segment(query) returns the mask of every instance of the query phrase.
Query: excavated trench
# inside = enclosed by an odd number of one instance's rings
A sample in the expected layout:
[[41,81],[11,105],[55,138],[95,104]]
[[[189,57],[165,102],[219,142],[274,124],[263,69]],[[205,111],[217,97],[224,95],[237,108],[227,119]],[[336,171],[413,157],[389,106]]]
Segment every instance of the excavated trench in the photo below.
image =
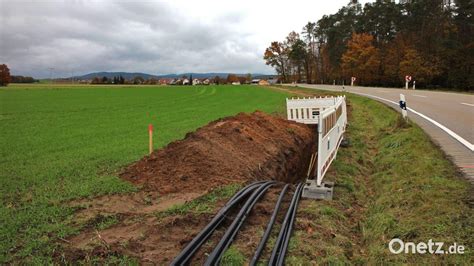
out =
[[237,182],[244,183],[251,181],[272,179],[288,183],[292,183],[305,178],[311,155],[316,150],[317,136],[315,128],[257,111],[251,114],[242,113],[212,122],[187,135],[183,140],[176,141],[133,164],[126,168],[120,177],[142,186],[145,190],[156,191],[163,194],[182,192],[197,192],[206,191],[215,187]]
[[[228,184],[238,183],[245,184],[253,181],[273,179],[287,183],[295,183],[305,178],[312,153],[316,150],[317,136],[315,128],[257,111],[251,114],[242,113],[215,121],[186,135],[184,139],[173,142],[125,168],[120,176],[140,187],[139,192],[122,195],[107,195],[93,199],[83,199],[70,204],[79,208],[72,220],[80,224],[89,224],[77,235],[66,239],[62,251],[57,254],[58,261],[65,258],[69,261],[87,260],[91,256],[105,257],[123,254],[135,258],[144,263],[168,264],[183,248],[212,218],[212,213],[195,214],[187,213],[160,218],[156,214],[169,208],[187,202],[205,194],[215,188]],[[248,246],[248,256],[258,242],[257,235],[271,213],[282,184],[278,184],[270,190],[256,206],[236,240],[236,246]],[[210,251],[213,243],[219,239],[232,217],[219,229],[197,255],[194,262],[200,264],[206,253]],[[99,231],[93,221],[113,216],[117,223]],[[216,212],[224,204],[225,200],[219,200],[214,207]],[[290,202],[290,194],[284,201],[284,207]],[[283,219],[283,213],[279,215],[278,222]]]

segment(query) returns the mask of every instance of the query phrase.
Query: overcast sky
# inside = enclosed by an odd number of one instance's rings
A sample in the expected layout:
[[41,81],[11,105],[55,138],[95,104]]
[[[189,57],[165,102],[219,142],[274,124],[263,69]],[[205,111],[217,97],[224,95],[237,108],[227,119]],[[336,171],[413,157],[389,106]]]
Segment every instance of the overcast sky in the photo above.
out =
[[44,1],[0,0],[0,62],[8,65],[12,74],[33,76],[37,78],[49,77],[51,67],[55,78],[101,71],[124,71],[157,74],[196,72],[273,73],[273,69],[267,66],[262,58],[264,50],[273,40],[281,40],[292,30],[299,32],[308,21],[316,21],[326,14],[333,14],[341,7],[347,4],[350,0],[289,0],[285,1],[267,0],[213,0],[109,1],[80,0]]

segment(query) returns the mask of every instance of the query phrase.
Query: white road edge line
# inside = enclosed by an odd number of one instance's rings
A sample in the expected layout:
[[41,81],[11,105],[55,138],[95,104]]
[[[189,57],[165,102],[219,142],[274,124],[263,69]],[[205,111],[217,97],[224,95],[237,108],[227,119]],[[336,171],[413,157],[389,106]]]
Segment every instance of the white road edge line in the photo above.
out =
[[427,98],[427,96],[414,94],[412,96],[420,97]]
[[[406,109],[418,115],[432,123],[447,133],[452,137],[468,148],[469,150],[474,151],[474,145],[463,138],[445,126],[436,121],[429,117],[408,107]],[[379,99],[393,104],[398,106],[400,104],[399,103],[380,97],[373,95],[359,92],[358,94],[362,95]]]
[[461,103],[461,104],[469,106],[473,106],[474,108],[474,104],[465,103]]

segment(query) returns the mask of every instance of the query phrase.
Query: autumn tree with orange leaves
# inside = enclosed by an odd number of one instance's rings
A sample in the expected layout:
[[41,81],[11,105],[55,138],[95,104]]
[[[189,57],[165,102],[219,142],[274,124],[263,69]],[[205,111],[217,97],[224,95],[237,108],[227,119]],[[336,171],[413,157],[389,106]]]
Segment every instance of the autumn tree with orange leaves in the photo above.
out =
[[264,55],[264,59],[267,65],[274,67],[277,72],[281,77],[282,80],[286,82],[288,81],[287,77],[287,73],[289,65],[289,49],[287,45],[283,43],[279,42],[272,42],[270,46],[266,50]]
[[364,85],[372,85],[378,80],[379,76],[380,61],[378,49],[374,47],[373,43],[374,39],[372,35],[366,33],[358,34],[354,33],[348,43],[346,52],[342,56],[342,72],[344,76],[350,76],[348,77],[356,76],[359,84]]
[[6,86],[10,83],[11,79],[9,68],[5,64],[1,64],[0,67],[0,86]]
[[439,74],[440,71],[437,67],[437,62],[434,62],[428,58],[423,57],[415,48],[406,48],[404,52],[402,59],[399,66],[399,76],[409,75],[411,75],[420,82],[425,83],[430,83],[435,76]]
[[234,74],[228,74],[226,81],[229,85],[230,84],[234,82],[239,82],[239,78]]

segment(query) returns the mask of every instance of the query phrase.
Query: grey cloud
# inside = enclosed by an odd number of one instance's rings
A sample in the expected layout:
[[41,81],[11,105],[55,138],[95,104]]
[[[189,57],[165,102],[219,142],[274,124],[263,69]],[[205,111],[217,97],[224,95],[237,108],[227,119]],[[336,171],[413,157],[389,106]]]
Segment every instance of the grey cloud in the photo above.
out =
[[240,72],[272,72],[262,61],[262,51],[257,51],[257,45],[250,40],[248,30],[240,29],[239,24],[243,15],[238,13],[225,13],[210,21],[189,18],[178,9],[165,2],[111,2],[73,1],[21,2],[0,0],[0,11],[2,27],[0,31],[0,62],[8,64],[14,74],[31,75],[37,77],[49,77],[49,67],[54,68],[55,76],[68,76],[73,72],[77,74],[95,71],[141,71],[156,74],[194,71],[198,72],[217,71]]

